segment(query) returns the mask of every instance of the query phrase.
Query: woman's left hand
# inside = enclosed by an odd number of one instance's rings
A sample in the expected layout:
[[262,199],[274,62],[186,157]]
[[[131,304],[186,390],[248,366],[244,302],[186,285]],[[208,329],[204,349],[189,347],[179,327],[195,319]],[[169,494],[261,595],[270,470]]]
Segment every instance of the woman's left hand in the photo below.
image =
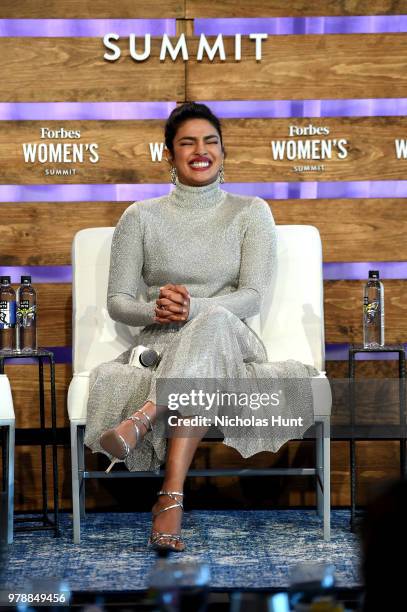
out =
[[178,285],[168,284],[160,288],[160,293],[156,303],[155,314],[156,312],[155,321],[163,324],[172,322],[185,321],[188,319],[189,314],[190,296],[188,291],[184,285]]

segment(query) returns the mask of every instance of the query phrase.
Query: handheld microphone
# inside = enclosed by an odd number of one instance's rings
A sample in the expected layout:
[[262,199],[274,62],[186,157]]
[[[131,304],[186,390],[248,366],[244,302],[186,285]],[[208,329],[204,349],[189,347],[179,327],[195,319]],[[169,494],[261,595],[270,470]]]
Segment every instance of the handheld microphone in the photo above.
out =
[[129,365],[136,367],[143,368],[154,367],[159,363],[161,356],[156,350],[142,345],[138,345],[132,350],[129,361]]

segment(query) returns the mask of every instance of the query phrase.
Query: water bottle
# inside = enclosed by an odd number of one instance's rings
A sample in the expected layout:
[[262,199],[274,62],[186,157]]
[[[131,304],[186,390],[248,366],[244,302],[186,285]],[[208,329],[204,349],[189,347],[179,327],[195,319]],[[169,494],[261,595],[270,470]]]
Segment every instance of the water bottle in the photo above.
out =
[[365,348],[372,348],[384,345],[384,288],[382,283],[379,279],[379,271],[370,270],[369,273],[369,279],[364,288],[363,315],[363,343]]
[[31,276],[21,276],[21,284],[17,292],[17,348],[22,352],[31,352],[37,350],[36,315],[36,292],[31,283]]
[[0,279],[0,350],[11,351],[16,347],[15,337],[16,313],[16,294],[10,283],[10,276],[1,276]]

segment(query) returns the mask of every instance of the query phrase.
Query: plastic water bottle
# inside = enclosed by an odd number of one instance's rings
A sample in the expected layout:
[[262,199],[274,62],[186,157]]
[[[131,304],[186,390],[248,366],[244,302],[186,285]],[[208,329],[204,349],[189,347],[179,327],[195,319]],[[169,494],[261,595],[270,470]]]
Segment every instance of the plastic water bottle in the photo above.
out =
[[384,288],[382,283],[379,279],[379,271],[370,270],[369,273],[369,279],[364,287],[363,316],[363,343],[365,348],[372,348],[384,345]]
[[16,347],[15,337],[16,313],[16,294],[10,283],[10,276],[1,276],[0,279],[0,350],[11,351]]
[[21,276],[21,284],[17,292],[17,346],[20,351],[25,352],[31,352],[37,350],[36,315],[36,292],[31,283],[31,276]]

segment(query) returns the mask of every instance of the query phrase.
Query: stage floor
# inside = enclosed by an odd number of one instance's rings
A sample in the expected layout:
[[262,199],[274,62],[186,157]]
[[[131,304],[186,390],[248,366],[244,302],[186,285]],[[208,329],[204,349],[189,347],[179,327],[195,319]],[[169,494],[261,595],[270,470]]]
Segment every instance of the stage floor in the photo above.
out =
[[[324,543],[322,536],[322,523],[313,510],[231,511],[211,511],[194,510],[185,513],[183,535],[187,548],[185,552],[172,557],[177,559],[209,562],[211,574],[211,589],[256,589],[283,588],[288,586],[290,567],[301,561],[325,562],[334,564],[337,586],[351,588],[361,586],[359,545],[358,538],[349,531],[349,510],[336,510],[332,512],[332,542]],[[14,543],[3,550],[1,555],[0,588],[7,589],[25,585],[27,580],[34,581],[50,577],[64,582],[72,592],[83,591],[139,591],[148,588],[148,571],[157,559],[155,553],[145,547],[151,522],[150,513],[88,513],[84,523],[81,544],[75,545],[72,540],[71,514],[61,514],[61,538],[54,538],[52,532],[16,532]]]

